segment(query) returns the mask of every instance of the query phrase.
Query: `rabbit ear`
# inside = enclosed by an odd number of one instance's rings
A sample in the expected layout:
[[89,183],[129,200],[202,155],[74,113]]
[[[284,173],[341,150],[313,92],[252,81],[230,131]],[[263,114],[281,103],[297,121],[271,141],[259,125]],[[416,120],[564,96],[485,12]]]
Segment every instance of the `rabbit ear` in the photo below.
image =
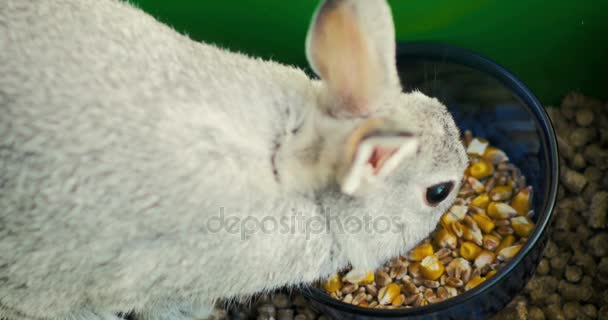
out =
[[394,29],[391,12],[385,0],[326,0],[320,5],[309,29],[306,44],[307,58],[312,69],[326,82],[331,100],[329,104],[338,110],[330,110],[331,114],[345,114],[349,116],[362,116],[372,113],[376,107],[376,102],[383,90],[392,89],[401,90],[395,64],[395,48]]
[[418,146],[418,141],[411,133],[403,131],[399,131],[376,129],[369,125],[358,128],[351,136],[347,145],[347,169],[340,182],[342,192],[352,195],[358,192],[365,183],[369,182],[373,182],[379,178],[385,177],[391,173],[405,157],[409,157],[416,153]]

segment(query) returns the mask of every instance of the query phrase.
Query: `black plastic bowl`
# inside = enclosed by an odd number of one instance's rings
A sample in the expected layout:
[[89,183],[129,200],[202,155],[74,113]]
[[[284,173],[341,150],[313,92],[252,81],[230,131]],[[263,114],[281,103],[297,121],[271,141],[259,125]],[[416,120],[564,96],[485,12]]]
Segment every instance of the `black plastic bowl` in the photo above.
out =
[[417,89],[442,101],[449,109],[461,130],[472,130],[475,136],[487,138],[494,145],[504,150],[510,158],[522,171],[534,191],[533,205],[536,227],[525,245],[509,264],[479,286],[458,296],[438,303],[416,308],[391,310],[356,307],[333,299],[322,290],[311,287],[303,292],[310,298],[315,308],[337,319],[485,319],[502,309],[525,285],[534,272],[546,242],[548,226],[556,198],[558,182],[558,156],[556,140],[549,118],[542,106],[526,86],[513,75],[497,64],[477,54],[450,46],[420,43],[406,43],[398,46],[397,63],[402,83],[406,91]]

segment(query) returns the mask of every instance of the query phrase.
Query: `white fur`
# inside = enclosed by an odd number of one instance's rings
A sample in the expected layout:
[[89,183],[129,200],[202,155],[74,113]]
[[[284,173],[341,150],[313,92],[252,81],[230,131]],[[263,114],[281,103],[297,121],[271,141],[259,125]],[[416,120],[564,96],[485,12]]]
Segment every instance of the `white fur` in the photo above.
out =
[[[386,90],[377,93],[371,116],[386,119],[386,129],[411,131],[420,146],[415,156],[405,158],[392,174],[358,198],[340,193],[340,175],[352,165],[344,153],[346,139],[365,119],[355,115],[347,118],[328,115],[331,101],[340,100],[324,81],[312,80],[296,68],[256,59],[190,40],[126,3],[112,0],[67,0],[39,1],[5,0],[0,7],[0,258],[0,319],[115,319],[114,313],[134,310],[140,319],[185,319],[204,315],[216,299],[242,296],[287,285],[309,283],[351,263],[358,268],[374,268],[388,258],[411,248],[434,228],[439,217],[455,197],[455,191],[441,205],[431,208],[424,203],[424,189],[433,184],[454,179],[458,186],[467,161],[454,122],[442,104],[419,93],[402,94],[395,78],[393,31],[388,7],[384,1],[328,1],[338,5],[353,5],[363,34],[384,58]],[[310,221],[325,222],[363,216],[400,218],[394,233],[336,230],[307,234],[303,231],[255,233],[210,232],[208,222],[220,214],[240,218],[293,219],[293,209]]]

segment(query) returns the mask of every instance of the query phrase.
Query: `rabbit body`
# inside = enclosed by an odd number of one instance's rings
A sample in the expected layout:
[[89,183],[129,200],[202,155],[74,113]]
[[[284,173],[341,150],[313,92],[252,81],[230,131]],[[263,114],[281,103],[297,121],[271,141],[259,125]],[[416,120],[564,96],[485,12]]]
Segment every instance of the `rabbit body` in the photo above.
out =
[[[0,5],[0,289],[0,318],[115,319],[114,313],[133,310],[141,319],[174,319],[204,316],[216,299],[244,296],[287,285],[309,283],[351,263],[368,269],[414,245],[431,231],[439,216],[405,218],[413,224],[372,244],[357,232],[340,234],[297,229],[281,232],[275,222],[298,218],[307,223],[314,221],[324,226],[332,213],[320,209],[327,206],[354,216],[368,209],[396,214],[408,199],[407,191],[394,192],[380,187],[376,197],[353,197],[337,190],[334,170],[343,160],[336,150],[350,133],[367,120],[363,117],[340,119],[326,116],[321,105],[329,103],[326,83],[311,79],[301,70],[192,41],[132,6],[118,1],[29,1],[9,0]],[[411,94],[408,112],[385,108],[377,114],[398,115],[412,132],[419,134],[448,128],[449,136],[458,135],[453,123],[442,120],[424,124],[426,117],[445,119],[447,114],[436,101],[417,93]],[[421,168],[414,164],[394,178],[405,184]],[[462,169],[464,162],[449,167],[450,172]],[[230,230],[229,216],[238,220]],[[269,218],[268,225],[252,224]]]

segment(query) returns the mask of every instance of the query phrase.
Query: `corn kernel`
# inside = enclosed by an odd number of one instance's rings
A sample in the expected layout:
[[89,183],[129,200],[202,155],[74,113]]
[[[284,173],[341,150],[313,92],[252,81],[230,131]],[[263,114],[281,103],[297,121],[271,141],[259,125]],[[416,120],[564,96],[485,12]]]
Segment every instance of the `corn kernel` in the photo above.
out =
[[494,172],[494,168],[492,164],[484,160],[481,160],[471,165],[469,169],[469,173],[471,177],[478,179],[482,179],[489,176]]
[[487,207],[490,201],[490,198],[488,194],[486,193],[482,193],[484,194],[481,194],[471,200],[471,205],[478,208],[483,209],[485,210]]
[[486,279],[485,277],[477,276],[473,276],[465,286],[465,291],[467,291],[476,287],[485,281]]
[[475,214],[471,215],[472,219],[476,222],[480,229],[485,233],[490,233],[495,227],[495,225],[493,221],[487,215],[483,214]]
[[512,235],[508,235],[504,237],[498,246],[495,250],[495,252],[499,252],[503,249],[512,245],[515,243],[515,237]]
[[448,276],[460,279],[464,279],[469,277],[472,271],[470,263],[465,258],[459,257],[451,261],[446,268],[446,272]]
[[516,194],[511,202],[511,206],[516,210],[518,215],[523,216],[527,215],[530,210],[532,198],[532,186],[528,186],[530,187],[525,188]]
[[457,240],[458,240],[456,236],[448,230],[444,228],[441,228],[435,235],[435,242],[439,248],[440,247],[445,248],[445,247],[450,248],[456,248],[457,244]]
[[379,304],[386,305],[390,304],[396,298],[400,295],[401,291],[400,286],[394,283],[391,283],[386,286],[382,288],[378,291],[378,300]]
[[532,229],[534,228],[534,224],[528,217],[524,216],[519,216],[511,219],[511,225],[516,234],[520,236],[521,237],[528,237]]
[[505,162],[509,160],[505,152],[497,148],[493,147],[489,146],[491,147],[487,147],[483,155],[483,158],[489,162],[493,164],[497,164],[503,162]]
[[485,191],[485,187],[483,183],[482,183],[477,179],[473,177],[469,177],[468,176],[467,181],[475,192],[477,193],[481,193]]
[[441,223],[444,227],[445,229],[450,228],[450,226],[453,222],[462,220],[465,216],[468,210],[469,209],[465,206],[459,205],[453,205],[447,212],[442,215],[441,219]]
[[495,270],[492,270],[488,271],[485,277],[488,278],[489,278],[495,275],[498,272]]
[[491,202],[488,204],[487,211],[487,215],[492,218],[495,219],[505,219],[510,218],[516,215],[517,211],[507,204],[500,202]]
[[450,213],[459,221],[465,218],[466,214],[468,210],[468,207],[463,205],[453,205],[449,210]]
[[487,250],[493,251],[497,248],[501,241],[498,237],[492,234],[487,234],[483,236],[482,244],[483,242],[483,248]]
[[463,226],[463,234],[462,236],[465,240],[473,242],[478,245],[481,246],[482,244],[482,240],[483,236],[481,230],[476,226],[473,227]]
[[391,304],[394,306],[401,306],[405,301],[405,296],[402,294],[400,294],[393,300]]
[[490,198],[494,201],[502,201],[507,200],[511,198],[513,192],[513,188],[508,185],[504,185],[506,186],[497,186],[493,188],[490,192]]
[[366,285],[370,284],[374,282],[375,278],[374,272],[370,271],[368,271],[365,275],[364,279],[357,284],[362,285]]
[[480,268],[482,268],[490,264],[494,261],[495,256],[493,252],[486,250],[482,250],[475,259],[474,263],[475,267]]
[[361,285],[365,285],[370,284],[374,282],[374,272],[370,271],[366,272],[362,270],[356,269],[354,269],[350,271],[343,277],[343,281],[355,284]]
[[474,260],[479,254],[482,250],[479,246],[472,242],[466,241],[461,245],[460,250],[460,255],[464,258],[468,260]]
[[462,237],[464,232],[464,226],[458,221],[456,221],[451,224],[451,229],[456,236],[458,237]]
[[512,258],[518,253],[522,246],[523,245],[514,245],[512,246],[506,247],[502,249],[498,252],[497,259],[504,261],[508,260]]
[[337,273],[328,279],[324,285],[325,290],[328,292],[336,292],[340,290],[341,290],[342,284],[340,277]]
[[420,270],[421,274],[425,279],[432,280],[436,280],[440,278],[443,273],[445,269],[444,265],[442,264],[436,256],[431,255],[423,259],[420,264]]
[[366,308],[370,305],[369,304],[366,300],[364,300],[358,304],[359,307],[363,307]]
[[467,148],[467,154],[471,155],[482,156],[485,152],[489,144],[488,140],[477,138],[473,138],[475,139],[472,139]]
[[430,256],[434,254],[433,246],[429,243],[424,243],[411,250],[409,254],[409,259],[415,261],[420,261],[424,259],[425,257]]
[[420,275],[420,262],[411,262],[409,265],[408,270],[410,274],[416,277]]
[[449,212],[447,212],[443,214],[440,220],[441,225],[445,228],[450,228],[451,224],[457,220],[454,216],[454,215]]

